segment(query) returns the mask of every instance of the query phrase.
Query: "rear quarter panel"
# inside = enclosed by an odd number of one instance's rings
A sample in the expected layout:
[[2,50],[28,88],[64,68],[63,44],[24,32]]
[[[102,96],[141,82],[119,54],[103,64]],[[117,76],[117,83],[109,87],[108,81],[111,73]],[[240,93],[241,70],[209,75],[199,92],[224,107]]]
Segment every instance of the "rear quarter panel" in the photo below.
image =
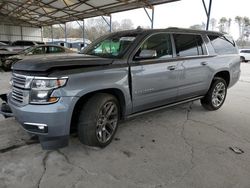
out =
[[[240,58],[239,54],[230,54],[226,55],[217,55],[211,58],[209,62],[209,66],[213,73],[213,75],[210,81],[211,84],[215,75],[220,72],[223,71],[228,71],[230,74],[230,82],[228,87],[230,88],[231,87],[238,81],[240,74]],[[210,86],[206,89],[208,90]]]

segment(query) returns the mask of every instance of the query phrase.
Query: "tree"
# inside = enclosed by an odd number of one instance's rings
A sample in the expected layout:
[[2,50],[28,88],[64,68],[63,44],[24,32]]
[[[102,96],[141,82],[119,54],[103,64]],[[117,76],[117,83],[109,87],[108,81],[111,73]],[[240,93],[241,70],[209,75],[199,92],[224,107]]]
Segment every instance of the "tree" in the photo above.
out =
[[226,32],[226,28],[227,26],[226,25],[228,21],[226,17],[222,17],[219,21],[219,31],[225,33]]
[[239,33],[239,38],[238,40],[240,44],[243,44],[246,37],[247,41],[250,33],[250,19],[247,17],[243,17],[237,16],[235,17],[235,21],[238,25]]
[[203,30],[205,30],[206,26],[206,25],[203,21],[202,24],[197,24],[190,26],[190,29]]
[[243,22],[243,18],[239,16],[237,16],[235,17],[235,21],[238,25],[239,33],[239,39],[242,39],[242,30]]
[[[101,18],[97,18],[93,18],[89,19],[85,22],[85,34],[86,34],[85,38],[90,40],[91,41],[95,40],[95,39],[108,33],[109,33],[109,27],[105,21]],[[67,38],[82,38],[83,34],[82,32],[82,28],[80,26],[76,25],[75,26],[73,22],[68,22],[67,25]],[[123,30],[127,30],[132,29],[135,27],[130,19],[122,19],[120,23],[116,21],[112,22],[112,30],[113,32]],[[54,25],[53,28],[53,38],[64,38],[65,36],[63,24],[61,28],[60,25]],[[46,26],[44,27],[43,28],[43,37],[46,38],[52,38],[51,28],[50,26]]]
[[217,23],[217,20],[214,18],[213,17],[210,21],[211,26],[211,30],[214,31],[216,27]]
[[202,25],[200,24],[197,24],[190,26],[190,30],[191,29],[201,30],[202,29]]

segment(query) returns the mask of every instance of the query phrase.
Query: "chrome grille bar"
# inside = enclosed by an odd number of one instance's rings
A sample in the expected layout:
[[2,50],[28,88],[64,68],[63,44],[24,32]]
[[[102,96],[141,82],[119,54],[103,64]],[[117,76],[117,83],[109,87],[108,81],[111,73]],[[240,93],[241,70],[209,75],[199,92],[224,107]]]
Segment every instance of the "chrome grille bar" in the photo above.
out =
[[28,103],[29,99],[29,93],[30,85],[34,77],[32,76],[27,76],[14,73],[13,72],[12,79],[12,90],[11,97],[13,100],[15,102],[19,104],[24,105]]

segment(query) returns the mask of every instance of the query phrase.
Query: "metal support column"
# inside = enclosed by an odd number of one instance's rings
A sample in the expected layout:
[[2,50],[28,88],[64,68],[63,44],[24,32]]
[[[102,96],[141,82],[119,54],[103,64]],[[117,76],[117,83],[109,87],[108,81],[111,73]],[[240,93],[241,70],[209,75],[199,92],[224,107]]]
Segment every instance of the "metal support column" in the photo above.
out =
[[86,36],[85,29],[85,21],[83,18],[83,22],[82,25],[78,22],[80,21],[76,21],[82,30],[83,43],[83,47],[85,47],[85,40]]
[[110,14],[109,17],[111,19],[107,20],[104,16],[101,16],[102,18],[106,23],[109,27],[109,32],[112,32],[112,17]]
[[202,1],[205,11],[207,18],[206,30],[210,29],[209,28],[210,19],[212,4],[212,0],[209,0],[209,4],[207,9],[207,6],[205,2],[205,0],[202,0]]
[[82,30],[83,38],[83,47],[85,47],[85,40],[86,36],[85,31],[85,20],[83,20]]
[[67,31],[66,22],[65,24],[64,30],[65,36],[65,42],[64,47],[67,47]]
[[154,6],[152,6],[151,8],[150,6],[151,12],[151,17],[150,14],[146,8],[144,6],[144,10],[149,19],[151,23],[151,29],[155,28],[154,27]]
[[41,28],[41,41],[43,41],[43,27],[39,27]]
[[54,43],[53,38],[53,25],[51,25],[51,32],[52,44]]
[[20,26],[21,36],[21,40],[23,40],[23,28],[24,27]]

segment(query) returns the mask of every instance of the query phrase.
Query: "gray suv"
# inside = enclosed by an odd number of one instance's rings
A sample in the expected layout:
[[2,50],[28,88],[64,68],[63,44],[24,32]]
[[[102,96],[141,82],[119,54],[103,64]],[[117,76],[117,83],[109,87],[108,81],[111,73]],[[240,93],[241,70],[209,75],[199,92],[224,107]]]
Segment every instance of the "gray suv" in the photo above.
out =
[[15,117],[25,130],[30,133],[38,135],[41,144],[44,149],[53,149],[66,146],[71,132],[76,131],[81,142],[87,145],[101,147],[105,147],[112,141],[118,126],[119,121],[133,116],[174,105],[200,99],[203,107],[208,110],[218,110],[223,104],[227,94],[227,89],[234,85],[238,80],[240,75],[240,58],[236,44],[229,36],[216,32],[203,31],[173,28],[153,30],[144,30],[140,29],[113,33],[98,39],[85,49],[82,54],[72,54],[53,57],[34,58],[21,61],[13,65],[12,91],[8,96],[8,103]]

